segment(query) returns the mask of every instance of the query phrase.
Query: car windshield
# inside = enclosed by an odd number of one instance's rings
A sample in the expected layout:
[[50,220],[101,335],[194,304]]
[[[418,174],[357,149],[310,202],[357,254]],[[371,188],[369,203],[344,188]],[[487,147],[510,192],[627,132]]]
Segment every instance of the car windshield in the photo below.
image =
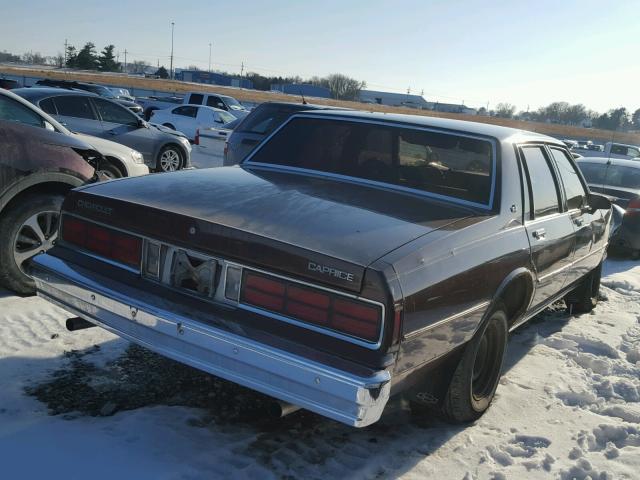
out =
[[235,98],[231,97],[223,97],[226,104],[233,109],[244,109],[244,108],[241,103],[236,100]]
[[108,88],[101,86],[97,85],[93,85],[89,87],[90,91],[99,95],[103,97],[110,98],[116,98],[114,94]]
[[258,163],[325,173],[362,180],[394,185],[405,190],[417,191],[441,197],[446,197],[484,207],[492,207],[494,179],[493,145],[488,140],[472,137],[413,129],[332,119],[294,118],[248,160],[249,164]]

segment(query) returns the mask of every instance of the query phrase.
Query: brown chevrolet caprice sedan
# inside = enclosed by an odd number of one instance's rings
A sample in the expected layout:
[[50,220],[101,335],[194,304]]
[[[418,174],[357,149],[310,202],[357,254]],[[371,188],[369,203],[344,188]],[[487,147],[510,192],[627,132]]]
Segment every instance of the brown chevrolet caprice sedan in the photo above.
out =
[[365,426],[378,421],[389,398],[401,392],[432,405],[453,421],[473,421],[490,406],[499,380],[508,333],[556,300],[565,298],[574,312],[590,311],[595,305],[610,223],[610,201],[589,191],[565,144],[547,136],[490,125],[425,117],[338,111],[296,113],[259,145],[239,166],[120,180],[73,190],[63,204],[60,241],[53,249],[33,261],[39,295],[82,318],[71,322],[77,327],[97,325],[169,357],[349,425]]

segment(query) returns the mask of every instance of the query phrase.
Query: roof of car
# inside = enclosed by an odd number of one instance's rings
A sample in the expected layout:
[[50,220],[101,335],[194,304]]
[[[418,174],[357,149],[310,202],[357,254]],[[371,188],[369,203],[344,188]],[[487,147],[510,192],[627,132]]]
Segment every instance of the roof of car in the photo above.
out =
[[608,164],[609,162],[613,165],[630,167],[635,168],[640,168],[640,160],[624,159],[615,158],[599,157],[583,157],[577,160],[578,163]]
[[332,106],[326,105],[306,103],[298,102],[280,102],[268,101],[270,102],[265,102],[261,105],[285,106],[289,106],[298,107],[302,110],[314,110],[318,109],[335,110],[340,110],[345,111],[350,109],[343,107]]
[[449,130],[459,131],[471,134],[493,137],[501,141],[511,140],[516,141],[538,141],[558,144],[564,146],[560,140],[543,134],[485,123],[458,120],[427,116],[358,111],[354,110],[314,110],[311,114],[326,117],[344,117],[362,120],[387,122]]
[[25,88],[14,89],[13,92],[24,98],[35,100],[51,96],[72,95],[76,95],[98,97],[98,95],[94,93],[82,90],[73,90],[55,87],[29,87]]

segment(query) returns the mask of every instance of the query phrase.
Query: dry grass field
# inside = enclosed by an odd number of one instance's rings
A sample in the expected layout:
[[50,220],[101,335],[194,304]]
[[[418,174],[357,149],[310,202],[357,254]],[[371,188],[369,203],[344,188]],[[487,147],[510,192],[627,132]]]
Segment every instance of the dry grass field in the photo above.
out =
[[[40,76],[48,78],[90,81],[102,84],[169,92],[180,93],[196,90],[230,95],[241,101],[255,102],[276,101],[300,101],[300,96],[273,93],[255,90],[250,90],[158,79],[152,79],[134,76],[85,72],[70,72],[57,70],[0,66],[0,73],[15,75]],[[398,107],[391,107],[354,102],[312,98],[313,103],[387,113],[401,113],[455,119],[500,125],[547,134],[559,138],[578,138],[604,142],[613,140],[624,143],[640,144],[640,133],[627,133],[535,122],[528,122],[510,119],[437,112]]]

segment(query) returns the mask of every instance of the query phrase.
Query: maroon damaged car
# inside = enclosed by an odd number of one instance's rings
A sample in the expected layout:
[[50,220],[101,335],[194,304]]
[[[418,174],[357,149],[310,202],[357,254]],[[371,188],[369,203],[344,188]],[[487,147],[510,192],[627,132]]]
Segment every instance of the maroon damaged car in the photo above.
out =
[[96,178],[94,168],[104,158],[90,146],[67,133],[57,130],[63,128],[47,115],[16,95],[9,92],[0,92],[0,233],[0,285],[22,294],[34,294],[36,285],[26,272],[26,265],[33,256],[51,247],[56,242],[59,213],[64,196],[68,191]]
[[565,144],[550,137],[491,125],[424,117],[337,111],[296,113],[237,166],[123,180],[74,189],[63,205],[60,241],[55,248],[33,260],[39,295],[80,317],[70,322],[77,327],[98,325],[171,358],[347,424],[362,427],[378,421],[389,398],[401,392],[442,411],[452,422],[474,421],[489,407],[499,380],[508,332],[563,296],[574,312],[594,309],[609,234],[611,210],[608,198],[590,193]]

